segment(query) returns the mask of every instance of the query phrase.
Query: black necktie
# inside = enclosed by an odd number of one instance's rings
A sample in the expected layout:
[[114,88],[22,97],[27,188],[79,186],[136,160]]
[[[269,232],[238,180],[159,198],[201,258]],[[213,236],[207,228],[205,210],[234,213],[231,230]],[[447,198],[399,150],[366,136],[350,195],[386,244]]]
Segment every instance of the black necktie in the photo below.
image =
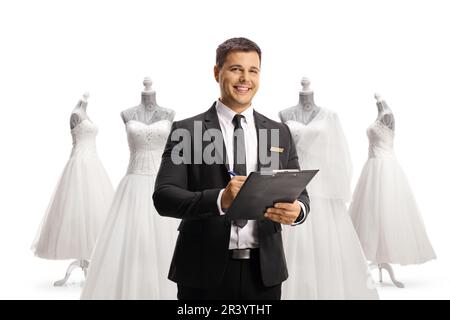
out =
[[[246,153],[244,132],[242,127],[241,122],[245,117],[239,114],[236,114],[233,119],[234,128],[233,141],[233,152],[234,158],[233,171],[238,175],[243,176],[247,176],[246,167]],[[242,228],[247,224],[247,220],[244,219],[234,220],[234,224]]]

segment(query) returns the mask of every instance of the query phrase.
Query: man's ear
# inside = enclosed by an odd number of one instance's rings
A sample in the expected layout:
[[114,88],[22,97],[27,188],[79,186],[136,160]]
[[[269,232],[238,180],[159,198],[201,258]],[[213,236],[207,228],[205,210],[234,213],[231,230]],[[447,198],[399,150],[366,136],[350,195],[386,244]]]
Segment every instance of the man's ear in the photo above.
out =
[[218,65],[215,65],[214,68],[214,76],[216,81],[219,82],[219,69]]

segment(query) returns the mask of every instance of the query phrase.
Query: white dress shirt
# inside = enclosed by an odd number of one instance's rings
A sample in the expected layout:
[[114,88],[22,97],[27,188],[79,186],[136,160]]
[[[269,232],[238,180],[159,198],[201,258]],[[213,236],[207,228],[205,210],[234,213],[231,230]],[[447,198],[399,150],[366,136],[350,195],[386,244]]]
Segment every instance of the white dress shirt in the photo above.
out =
[[[241,123],[243,129],[246,149],[246,169],[247,175],[254,171],[258,171],[258,143],[256,126],[254,122],[253,107],[251,106],[240,114],[245,117]],[[233,119],[237,113],[226,106],[219,100],[216,102],[216,109],[220,126],[224,140],[230,170],[233,171],[234,158],[233,145],[234,126]],[[259,248],[258,226],[256,220],[248,220],[247,224],[242,228],[233,224],[231,225],[229,249]],[[218,208],[221,215],[227,214],[221,209],[221,199],[224,189],[222,189],[218,196],[217,203]],[[302,202],[299,203],[304,213],[305,208]]]
[[[256,128],[254,122],[253,107],[251,106],[241,113],[245,117],[241,122],[244,133],[245,144],[246,148],[246,169],[247,175],[253,171],[257,171],[258,167],[258,163],[257,144],[258,144]],[[223,136],[230,170],[233,171],[234,157],[233,141],[234,129],[233,118],[237,113],[227,107],[219,100],[215,104],[220,126]],[[231,225],[229,249],[255,248],[259,247],[259,241],[257,223],[255,220],[248,220],[247,224],[242,228],[233,224]],[[220,213],[225,214],[221,208],[221,199],[224,188],[219,194],[217,202]]]

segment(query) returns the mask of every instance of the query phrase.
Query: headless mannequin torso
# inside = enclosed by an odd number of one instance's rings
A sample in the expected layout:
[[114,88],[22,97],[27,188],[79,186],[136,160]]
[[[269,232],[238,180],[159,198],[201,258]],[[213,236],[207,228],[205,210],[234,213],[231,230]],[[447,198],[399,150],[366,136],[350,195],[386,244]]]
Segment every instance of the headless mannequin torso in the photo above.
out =
[[295,120],[300,122],[306,125],[310,123],[318,113],[320,111],[320,107],[316,106],[314,99],[314,92],[310,88],[310,80],[307,78],[302,78],[301,85],[302,85],[302,89],[299,94],[299,103],[295,106],[291,108],[284,110],[279,113],[279,116],[282,122],[285,122],[289,120]]
[[138,121],[148,125],[156,122],[162,120],[168,120],[172,122],[176,113],[172,110],[158,106],[156,102],[156,93],[151,87],[153,83],[151,79],[147,77],[143,82],[145,88],[142,92],[141,97],[141,102],[138,106],[127,109],[121,112],[122,120],[126,123],[131,120]]
[[374,94],[375,98],[377,101],[378,114],[376,122],[377,121],[379,121],[385,125],[385,126],[394,131],[395,129],[395,120],[392,111],[381,96],[380,94],[376,93]]
[[89,119],[90,120],[86,112],[87,104],[87,100],[89,97],[89,93],[87,92],[85,93],[84,93],[82,98],[79,101],[72,112],[70,119],[70,128],[72,129],[74,128],[85,119]]

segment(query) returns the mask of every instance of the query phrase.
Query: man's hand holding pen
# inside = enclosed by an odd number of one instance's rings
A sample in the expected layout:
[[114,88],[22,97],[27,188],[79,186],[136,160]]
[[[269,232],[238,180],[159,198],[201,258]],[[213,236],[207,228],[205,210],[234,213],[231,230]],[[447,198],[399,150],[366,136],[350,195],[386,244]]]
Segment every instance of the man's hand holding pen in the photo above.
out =
[[221,201],[221,205],[222,209],[227,209],[230,207],[236,196],[239,192],[242,186],[247,178],[247,176],[239,176],[234,173],[235,172],[229,171],[231,178],[222,195]]

